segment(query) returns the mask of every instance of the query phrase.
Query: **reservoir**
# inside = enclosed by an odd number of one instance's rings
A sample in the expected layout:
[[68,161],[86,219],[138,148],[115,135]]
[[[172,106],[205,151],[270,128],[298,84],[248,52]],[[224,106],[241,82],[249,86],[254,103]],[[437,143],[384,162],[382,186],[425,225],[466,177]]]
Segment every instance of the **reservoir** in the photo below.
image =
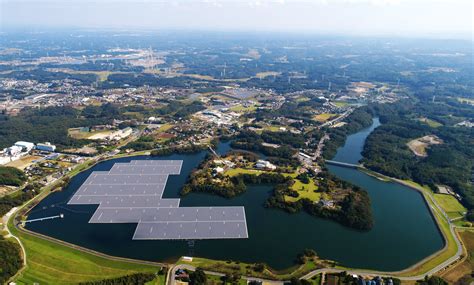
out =
[[[442,237],[421,195],[417,192],[399,184],[385,182],[367,175],[355,169],[332,166],[328,166],[331,172],[340,178],[362,187],[370,194],[374,216],[374,228],[367,232],[360,232],[340,225],[332,221],[311,216],[305,213],[289,214],[281,210],[264,208],[263,203],[271,193],[272,187],[267,185],[249,186],[246,193],[233,199],[227,199],[211,195],[193,193],[181,198],[181,207],[192,206],[245,206],[249,239],[180,241],[131,240],[137,224],[89,224],[88,222],[97,206],[91,205],[66,205],[70,198],[92,171],[108,171],[114,163],[140,159],[175,159],[184,160],[180,175],[170,175],[163,198],[176,198],[190,173],[205,157],[207,152],[203,151],[197,154],[173,155],[156,158],[141,156],[130,158],[120,158],[102,162],[72,178],[70,183],[64,191],[53,193],[38,204],[30,213],[29,219],[62,214],[65,218],[27,224],[27,229],[110,255],[155,261],[173,261],[183,255],[225,260],[238,260],[246,262],[263,262],[276,269],[282,269],[292,266],[297,255],[307,248],[313,248],[320,257],[333,260],[345,266],[386,271],[403,270],[442,248],[444,244]],[[375,117],[372,126],[348,137],[344,146],[339,149],[334,159],[341,162],[356,163],[360,160],[362,149],[366,138],[380,123]],[[218,152],[225,153],[230,149],[229,143],[219,143]]]

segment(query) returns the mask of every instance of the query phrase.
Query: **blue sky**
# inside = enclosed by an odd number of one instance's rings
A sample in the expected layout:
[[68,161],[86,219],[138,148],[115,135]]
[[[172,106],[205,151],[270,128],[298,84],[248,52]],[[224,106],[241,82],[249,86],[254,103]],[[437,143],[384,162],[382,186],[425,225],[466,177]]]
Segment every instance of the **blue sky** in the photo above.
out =
[[135,28],[203,30],[246,31],[261,31],[308,32],[365,35],[438,36],[444,37],[473,36],[473,0],[241,0],[68,0],[0,0],[0,28],[7,28],[13,26],[52,27],[121,28]]

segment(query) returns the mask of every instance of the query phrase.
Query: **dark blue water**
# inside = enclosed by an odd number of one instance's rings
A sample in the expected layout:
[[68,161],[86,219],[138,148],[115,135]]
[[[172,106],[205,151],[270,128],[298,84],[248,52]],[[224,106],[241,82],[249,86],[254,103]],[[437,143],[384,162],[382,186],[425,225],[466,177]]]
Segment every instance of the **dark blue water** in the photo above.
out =
[[[371,231],[365,232],[356,231],[331,221],[313,217],[305,213],[288,214],[280,210],[263,208],[263,204],[273,189],[269,186],[250,186],[245,194],[230,200],[206,194],[191,194],[181,199],[181,206],[240,205],[245,207],[249,235],[249,239],[221,240],[199,240],[192,245],[185,241],[131,241],[136,224],[87,224],[96,206],[70,206],[64,205],[92,171],[110,169],[115,162],[123,162],[135,159],[151,159],[144,157],[122,158],[103,162],[73,178],[69,186],[63,192],[53,193],[32,210],[30,218],[35,218],[64,213],[66,218],[28,224],[29,229],[63,240],[112,255],[158,261],[171,261],[183,255],[197,256],[225,260],[237,260],[249,262],[264,262],[277,269],[282,269],[293,265],[296,256],[306,248],[313,248],[321,257],[334,260],[346,266],[382,270],[400,270],[413,264],[443,247],[443,240],[421,196],[416,192],[401,185],[383,182],[353,169],[329,166],[331,172],[344,179],[360,186],[368,191],[371,198],[374,213],[375,225]],[[170,176],[165,192],[165,197],[178,197],[179,192],[191,170],[197,166],[205,156],[205,151],[197,154],[183,155],[173,155],[154,159],[184,159],[181,176]],[[338,153],[346,152],[351,149],[360,153],[361,140],[364,141],[368,133],[365,129],[366,136],[352,136]],[[224,153],[230,149],[229,143],[221,143],[217,152]],[[379,121],[374,121],[373,129]]]
[[371,126],[360,131],[354,134],[348,136],[345,143],[343,147],[339,148],[335,156],[332,160],[354,164],[356,164],[363,158],[362,155],[363,147],[364,149],[365,140],[368,136],[376,127],[380,126],[380,122],[378,118],[374,118]]

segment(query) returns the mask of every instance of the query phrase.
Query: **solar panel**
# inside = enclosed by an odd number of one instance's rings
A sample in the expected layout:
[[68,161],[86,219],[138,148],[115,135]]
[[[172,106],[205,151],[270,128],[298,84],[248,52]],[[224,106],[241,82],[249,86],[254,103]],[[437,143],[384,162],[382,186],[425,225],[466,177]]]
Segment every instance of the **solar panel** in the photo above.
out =
[[99,206],[90,219],[88,223],[138,223],[133,239],[154,239],[158,240],[169,239],[207,239],[244,238],[248,237],[244,207],[179,207],[180,199],[166,199],[162,198],[166,183],[169,175],[179,175],[182,165],[182,160],[134,160],[129,163],[116,163],[109,172],[101,171],[92,172],[73,196],[68,203],[75,205],[98,204]]

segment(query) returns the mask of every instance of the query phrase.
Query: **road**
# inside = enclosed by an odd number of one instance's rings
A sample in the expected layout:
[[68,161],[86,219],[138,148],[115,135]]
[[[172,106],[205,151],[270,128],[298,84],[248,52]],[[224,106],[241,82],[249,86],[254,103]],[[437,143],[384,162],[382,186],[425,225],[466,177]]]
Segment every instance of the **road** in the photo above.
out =
[[[168,270],[167,281],[167,285],[175,285],[176,283],[175,276],[175,272],[179,269],[185,269],[191,271],[195,271],[196,267],[186,264],[178,264]],[[242,278],[248,281],[257,281],[264,282],[271,285],[283,285],[284,282],[280,281],[270,280],[253,277],[246,276],[242,276]],[[204,270],[204,271],[207,275],[224,276],[225,276],[225,274],[217,272]]]

